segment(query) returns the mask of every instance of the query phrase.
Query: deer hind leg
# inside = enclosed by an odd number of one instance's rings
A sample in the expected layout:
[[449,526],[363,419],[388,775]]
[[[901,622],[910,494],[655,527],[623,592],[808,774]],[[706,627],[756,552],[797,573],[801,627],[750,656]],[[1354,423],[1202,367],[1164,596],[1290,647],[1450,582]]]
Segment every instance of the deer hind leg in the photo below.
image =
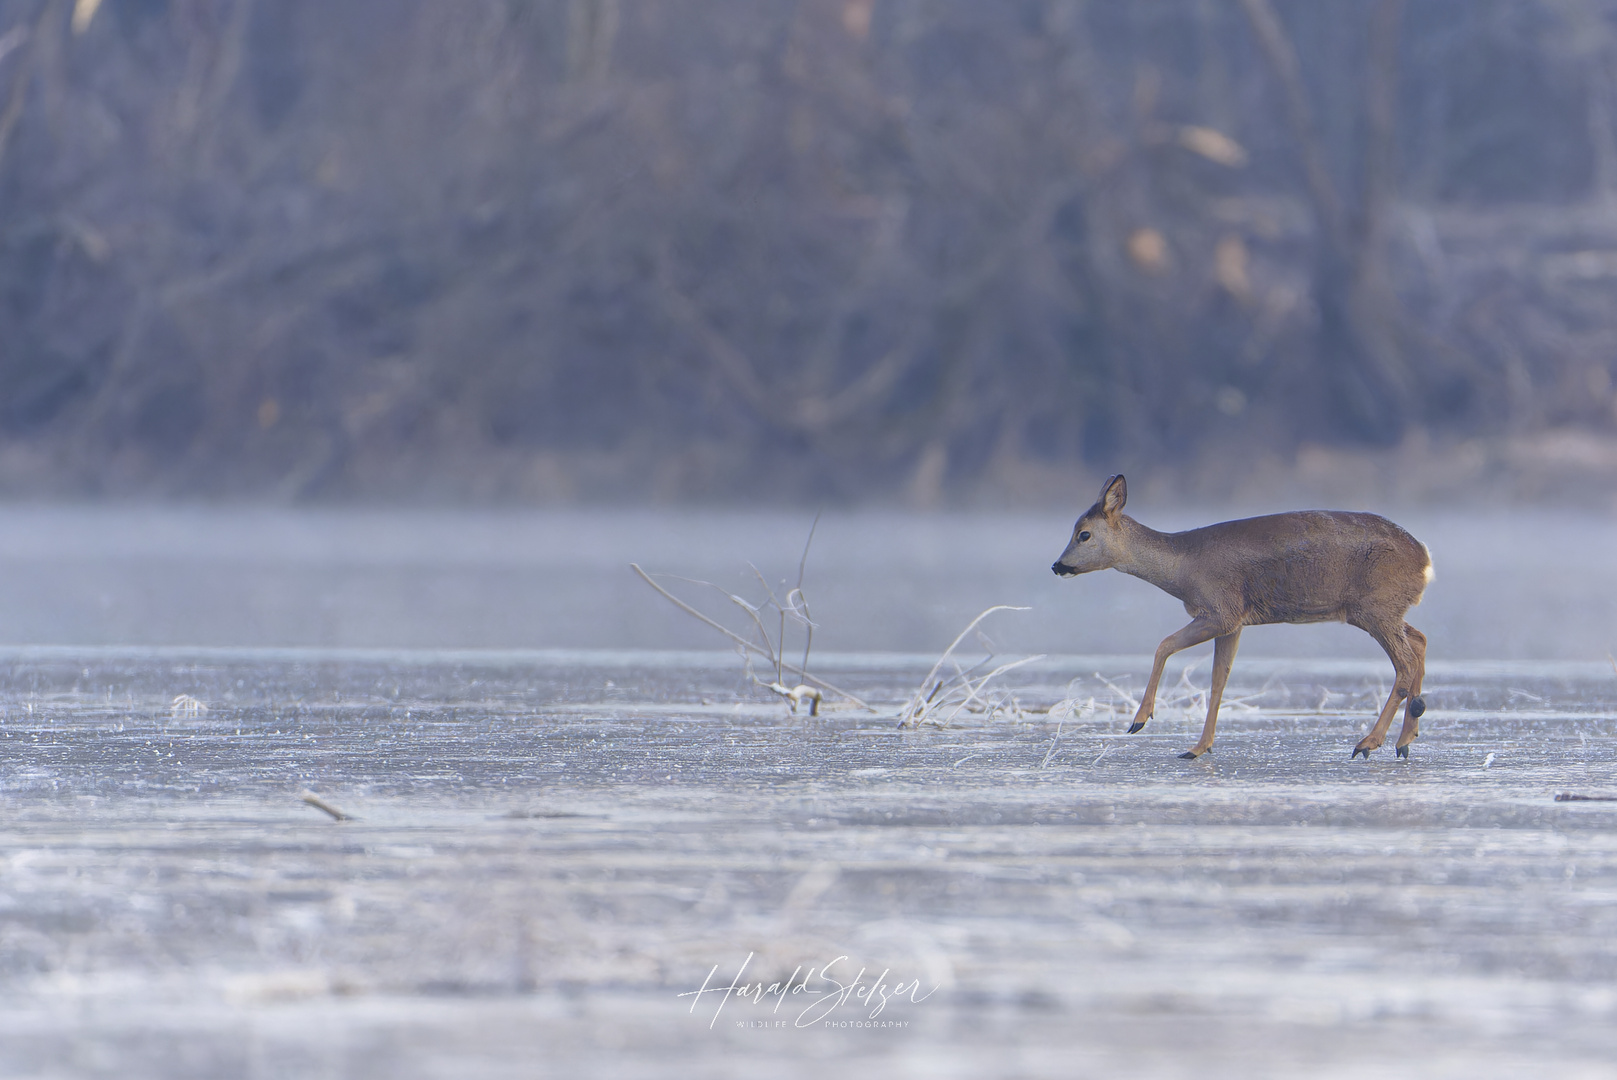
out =
[[1408,746],[1419,734],[1419,719],[1425,710],[1425,703],[1421,696],[1424,674],[1424,664],[1427,642],[1426,636],[1405,622],[1404,631],[1413,651],[1414,661],[1413,676],[1403,726],[1396,744],[1398,757],[1408,758],[1409,754]]
[[1216,637],[1225,632],[1224,628],[1205,618],[1198,618],[1161,642],[1156,652],[1152,671],[1135,716],[1128,731],[1131,735],[1142,729],[1153,714],[1156,694],[1166,662],[1173,654]]
[[1405,626],[1401,619],[1390,625],[1372,623],[1368,625],[1349,619],[1373,636],[1386,652],[1394,665],[1395,673],[1394,686],[1372,729],[1356,746],[1350,758],[1362,754],[1367,759],[1371,751],[1383,745],[1388,729],[1400,703],[1413,696],[1411,690],[1415,666],[1415,652],[1405,633]]
[[1195,759],[1209,750],[1214,741],[1217,718],[1223,693],[1236,653],[1241,632],[1239,627],[1234,631],[1216,638],[1212,676],[1206,721],[1199,741],[1191,750],[1179,756],[1186,759]]

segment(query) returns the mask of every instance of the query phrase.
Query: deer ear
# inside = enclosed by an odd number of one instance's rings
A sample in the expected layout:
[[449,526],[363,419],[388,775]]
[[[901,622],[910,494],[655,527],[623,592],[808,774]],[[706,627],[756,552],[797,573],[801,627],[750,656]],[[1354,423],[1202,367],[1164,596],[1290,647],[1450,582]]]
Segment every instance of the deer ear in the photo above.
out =
[[1099,500],[1103,511],[1108,517],[1114,516],[1122,510],[1126,502],[1127,494],[1126,483],[1123,475],[1119,474],[1110,478],[1103,486]]

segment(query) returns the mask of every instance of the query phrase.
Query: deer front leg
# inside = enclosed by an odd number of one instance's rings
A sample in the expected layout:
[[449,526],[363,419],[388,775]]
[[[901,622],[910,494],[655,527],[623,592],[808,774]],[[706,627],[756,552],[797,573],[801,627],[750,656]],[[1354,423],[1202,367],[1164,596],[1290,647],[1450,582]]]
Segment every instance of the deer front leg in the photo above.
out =
[[1152,716],[1158,687],[1166,662],[1173,654],[1216,637],[1228,630],[1208,619],[1200,617],[1162,641],[1156,652],[1153,668],[1134,719],[1129,729],[1130,734],[1138,732]]
[[1199,741],[1191,750],[1179,755],[1186,759],[1196,759],[1210,749],[1214,741],[1217,718],[1223,693],[1235,658],[1241,630],[1237,628],[1234,632],[1216,638],[1212,676],[1206,721]]

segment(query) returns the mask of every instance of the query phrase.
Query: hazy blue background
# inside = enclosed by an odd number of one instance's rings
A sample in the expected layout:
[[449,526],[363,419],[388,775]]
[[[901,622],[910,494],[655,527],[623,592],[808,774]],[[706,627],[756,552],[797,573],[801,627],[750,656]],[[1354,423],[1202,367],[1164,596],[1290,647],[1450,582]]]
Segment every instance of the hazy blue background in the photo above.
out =
[[1514,497],[1608,507],[1617,474],[1613,381],[1617,320],[1617,4],[1607,0],[1014,0],[26,0],[0,0],[0,493],[42,497],[136,496],[530,504],[666,501],[1052,505],[1120,469],[1178,496],[1437,501]]
[[[756,564],[781,597],[793,585],[812,514],[689,510],[442,511],[81,507],[0,510],[0,645],[191,646],[308,646],[328,648],[531,649],[717,649],[729,643],[659,597],[628,570],[632,560],[651,571],[698,577],[759,604],[766,596],[748,563]],[[994,604],[1028,605],[1032,611],[999,613],[984,626],[999,652],[1141,656],[1187,620],[1179,603],[1148,584],[1112,571],[1060,580],[1048,570],[1069,536],[1071,520],[1062,513],[866,511],[826,513],[818,524],[803,583],[818,630],[815,654],[879,651],[938,654],[977,613]],[[1508,516],[1455,512],[1411,513],[1402,519],[1433,551],[1438,577],[1409,620],[1430,635],[1432,658],[1606,661],[1617,641],[1617,522],[1565,510]],[[1242,636],[1242,656],[1381,659],[1380,649],[1361,630],[1331,625],[1251,628]],[[718,590],[670,579],[666,586],[739,631],[748,624]],[[1169,513],[1147,506],[1139,515],[1165,528],[1206,522],[1210,510]],[[1532,554],[1547,538],[1553,549],[1546,558]]]

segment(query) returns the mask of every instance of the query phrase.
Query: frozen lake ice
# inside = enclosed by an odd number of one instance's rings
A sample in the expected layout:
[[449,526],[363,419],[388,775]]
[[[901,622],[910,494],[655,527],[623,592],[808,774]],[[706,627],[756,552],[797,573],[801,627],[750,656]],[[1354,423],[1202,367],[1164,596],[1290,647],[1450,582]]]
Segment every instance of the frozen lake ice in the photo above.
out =
[[[1617,1056],[1617,801],[1617,676],[1605,654],[1615,627],[1608,521],[1564,517],[1551,565],[1520,569],[1528,524],[1508,519],[1399,517],[1434,550],[1440,577],[1412,619],[1433,639],[1423,731],[1410,760],[1347,758],[1385,688],[1389,668],[1364,635],[1338,627],[1275,628],[1243,638],[1215,751],[1195,763],[1174,756],[1195,740],[1206,650],[1144,733],[1127,737],[1126,694],[1141,685],[1152,646],[1184,620],[1173,601],[1117,574],[1057,582],[1049,572],[1069,519],[827,515],[806,577],[819,622],[814,670],[879,706],[798,716],[745,680],[739,660],[623,570],[628,560],[741,588],[744,560],[794,578],[808,516],[628,513],[541,515],[312,514],[138,510],[9,509],[0,531],[0,1075],[141,1077],[665,1075],[810,1075],[854,1058],[912,1076],[1422,1076],[1608,1075]],[[901,732],[891,716],[965,620],[996,601],[1036,605],[990,624],[1002,649],[1053,655],[1008,675],[1015,711]]]

